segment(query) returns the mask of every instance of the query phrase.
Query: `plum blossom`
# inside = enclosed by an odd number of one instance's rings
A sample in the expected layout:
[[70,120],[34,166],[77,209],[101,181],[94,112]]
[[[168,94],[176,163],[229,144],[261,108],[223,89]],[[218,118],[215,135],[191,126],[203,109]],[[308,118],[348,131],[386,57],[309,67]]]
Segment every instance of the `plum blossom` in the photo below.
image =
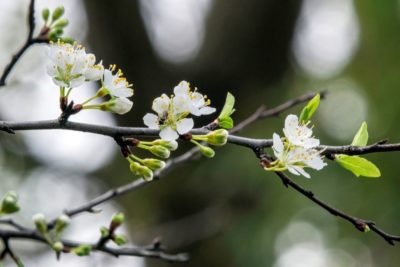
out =
[[320,155],[320,151],[313,149],[307,149],[303,147],[299,146],[292,146],[289,144],[284,144],[278,134],[274,133],[273,136],[273,147],[274,154],[277,159],[273,164],[273,167],[267,168],[276,171],[282,171],[287,169],[293,174],[298,175],[302,175],[310,179],[310,175],[304,170],[305,167],[309,167],[316,170],[320,170],[328,164],[323,162]]
[[112,74],[116,67],[112,64],[111,69],[106,69],[104,72],[104,77],[102,81],[102,85],[105,89],[107,93],[114,97],[122,97],[126,98],[132,96],[134,92],[133,93],[132,85],[128,83],[121,70],[118,70],[116,74]]
[[215,108],[208,107],[210,102],[206,97],[199,93],[191,91],[189,83],[185,81],[181,81],[174,89],[174,95],[168,96],[164,94],[154,100],[152,106],[152,110],[158,114],[148,113],[143,117],[144,124],[150,128],[160,130],[160,137],[165,140],[169,141],[176,140],[181,135],[189,132],[194,126],[194,120],[186,117],[191,114],[196,116],[207,115],[214,112]]
[[285,135],[288,140],[288,142],[296,146],[300,146],[306,148],[304,149],[313,148],[319,146],[319,140],[312,137],[312,129],[308,127],[308,123],[304,125],[300,124],[297,116],[291,114],[286,117],[285,122],[285,127],[282,129]]
[[48,54],[51,62],[47,66],[47,72],[52,78],[55,84],[61,87],[70,88],[78,87],[86,81],[94,81],[99,80],[103,76],[104,68],[101,62],[97,64],[95,64],[96,59],[94,54],[87,54],[84,47],[75,44],[73,45],[66,43],[64,43],[60,42],[50,44]]
[[181,81],[174,89],[174,105],[178,109],[177,112],[189,112],[193,115],[198,116],[211,114],[217,110],[213,107],[209,107],[210,103],[209,99],[196,91],[191,91],[190,84],[186,81]]

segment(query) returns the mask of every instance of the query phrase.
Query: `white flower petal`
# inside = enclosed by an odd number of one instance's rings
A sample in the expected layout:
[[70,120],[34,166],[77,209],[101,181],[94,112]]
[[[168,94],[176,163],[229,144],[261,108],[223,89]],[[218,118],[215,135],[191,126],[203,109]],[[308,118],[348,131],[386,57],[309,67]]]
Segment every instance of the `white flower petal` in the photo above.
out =
[[295,175],[300,175],[299,171],[298,173],[295,167],[294,169],[294,166],[288,166],[288,168],[289,172],[290,172]]
[[159,129],[159,119],[156,115],[151,113],[147,113],[143,118],[143,123],[151,129]]
[[206,107],[202,107],[200,110],[202,115],[208,115],[214,113],[216,110],[216,108],[205,106]]
[[177,132],[172,129],[172,128],[168,126],[159,132],[161,133],[159,134],[162,139],[168,141],[172,141],[178,139],[179,136]]
[[174,87],[174,94],[177,95],[184,95],[189,93],[190,89],[190,84],[186,81],[181,81],[178,85]]
[[310,160],[305,161],[305,163],[307,166],[316,170],[320,170],[327,166],[327,163],[324,162],[319,155],[318,153],[315,157]]
[[130,111],[133,105],[133,102],[126,98],[116,98],[112,101],[114,101],[114,103],[110,108],[111,111],[113,112],[121,115],[126,113]]
[[284,151],[284,146],[282,141],[279,135],[275,133],[273,135],[273,148],[275,156],[279,159],[281,159]]
[[169,112],[170,98],[165,94],[162,95],[153,100],[152,108],[157,114],[162,115],[166,112]]
[[307,178],[310,178],[310,175],[306,172],[305,172],[303,168],[299,166],[293,166],[293,167],[296,171],[302,175]]
[[190,119],[186,118],[181,120],[176,123],[177,130],[179,134],[183,134],[187,133],[194,127],[194,123],[193,119]]
[[85,77],[83,76],[78,76],[80,77],[70,80],[70,82],[69,86],[72,88],[78,87],[82,85],[85,81]]
[[311,138],[309,138],[305,140],[303,145],[305,146],[303,147],[307,149],[316,147],[320,145],[320,143],[319,139]]

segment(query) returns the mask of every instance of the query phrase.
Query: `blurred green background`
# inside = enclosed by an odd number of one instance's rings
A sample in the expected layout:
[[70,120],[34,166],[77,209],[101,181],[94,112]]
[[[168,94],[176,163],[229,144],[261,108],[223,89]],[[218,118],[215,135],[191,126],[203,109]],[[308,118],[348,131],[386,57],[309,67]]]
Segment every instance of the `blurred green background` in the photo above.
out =
[[[211,98],[213,106],[221,109],[227,90],[237,97],[236,123],[240,121],[262,104],[273,107],[289,99],[311,91],[327,90],[328,94],[315,115],[315,134],[323,144],[336,145],[349,144],[362,121],[368,122],[371,143],[387,137],[392,142],[398,142],[400,107],[398,103],[400,80],[398,72],[400,68],[400,1],[306,0],[302,1],[256,0],[198,0],[76,1],[37,1],[39,7],[65,4],[71,23],[71,33],[106,65],[116,63],[135,87],[134,110],[125,116],[97,118],[97,123],[142,126],[142,115],[150,110],[152,99],[164,92],[169,93],[180,80],[186,80]],[[274,174],[263,171],[251,151],[236,146],[227,146],[218,150],[214,160],[203,159],[180,166],[161,180],[137,191],[116,199],[110,211],[123,210],[128,217],[126,230],[134,244],[145,245],[156,237],[162,237],[163,245],[175,252],[188,251],[192,260],[175,266],[252,266],[296,267],[301,266],[399,266],[400,258],[399,248],[391,246],[373,233],[361,233],[348,223],[332,216],[292,190],[286,189]],[[118,153],[118,149],[110,140],[100,139],[87,148],[92,136],[76,145],[78,136],[65,133],[61,139],[74,143],[75,157],[78,148],[87,157],[79,160],[90,167],[76,167],[66,164],[61,155],[56,162],[37,152],[50,150],[60,155],[70,149],[61,142],[38,143],[28,136],[10,136],[3,134],[0,140],[2,155],[1,192],[15,187],[26,194],[38,192],[40,202],[21,196],[33,212],[40,210],[40,203],[49,214],[58,214],[67,205],[79,204],[89,197],[132,180],[127,163]],[[293,177],[296,181],[336,207],[356,216],[372,220],[390,233],[399,234],[400,209],[397,205],[400,181],[396,153],[366,155],[378,165],[382,173],[381,179],[358,178],[332,163],[321,172],[310,172],[313,178]],[[23,75],[29,71],[46,78],[44,68],[23,67],[22,61],[6,89],[1,94],[0,119],[24,119],[31,112],[29,119],[54,118],[45,113],[35,116],[35,104],[50,105],[55,111],[57,103],[30,97],[23,108],[10,108],[7,104],[27,97],[30,80]],[[18,0],[10,8],[13,19],[2,19],[4,42],[0,59],[3,66],[24,38],[27,1]],[[290,113],[298,114],[303,106],[299,106],[278,117],[258,122],[239,134],[250,137],[270,138],[274,132],[281,133],[285,116]],[[129,258],[123,266],[166,266],[170,264],[157,260],[134,261]],[[35,48],[22,60],[46,64],[46,56]],[[32,254],[37,252],[21,244],[21,249],[34,265],[47,262],[33,259]],[[78,238],[94,224],[74,225],[78,232],[70,234]],[[89,164],[107,148],[107,155],[97,166]],[[54,192],[67,195],[62,203],[51,200]],[[86,266],[103,266],[108,259],[100,258],[94,263],[89,260]],[[37,186],[44,173],[50,177],[41,187]],[[108,216],[96,219],[107,225]],[[208,118],[197,121],[197,126],[208,122]],[[56,133],[51,137],[61,141]],[[15,28],[13,33],[3,29]],[[50,209],[45,202],[53,202]],[[74,181],[69,186],[65,180]],[[85,189],[78,194],[78,187]]]

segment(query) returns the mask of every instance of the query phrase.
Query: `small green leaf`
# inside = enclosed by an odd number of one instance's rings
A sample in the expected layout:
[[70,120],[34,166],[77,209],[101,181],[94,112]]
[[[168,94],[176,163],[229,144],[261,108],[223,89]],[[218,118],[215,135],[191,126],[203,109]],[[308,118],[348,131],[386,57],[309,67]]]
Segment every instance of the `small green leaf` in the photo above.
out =
[[300,115],[300,121],[301,123],[305,123],[310,120],[310,119],[318,107],[320,102],[320,94],[318,93],[313,97],[303,109]]
[[360,176],[369,177],[380,177],[381,174],[379,169],[376,165],[364,158],[357,156],[352,156],[340,154],[335,157],[335,160],[339,165],[348,170],[358,177]]
[[363,146],[367,145],[368,139],[369,135],[368,137],[367,123],[365,122],[363,122],[360,127],[358,131],[354,137],[353,141],[352,141],[351,145],[356,146]]
[[234,110],[235,112],[234,106],[235,102],[235,98],[232,94],[228,92],[227,95],[225,103],[223,108],[218,118],[221,119],[225,117],[228,117],[233,114]]
[[222,117],[224,118],[219,118],[218,121],[218,125],[222,128],[226,129],[230,129],[233,128],[234,123],[232,118],[230,117]]

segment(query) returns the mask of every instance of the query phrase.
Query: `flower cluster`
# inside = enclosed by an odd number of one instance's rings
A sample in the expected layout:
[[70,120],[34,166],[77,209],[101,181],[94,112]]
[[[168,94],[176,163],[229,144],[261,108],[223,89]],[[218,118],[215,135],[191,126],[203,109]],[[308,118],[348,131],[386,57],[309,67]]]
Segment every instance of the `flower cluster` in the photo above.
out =
[[300,124],[297,115],[288,115],[285,121],[285,127],[283,130],[285,136],[282,141],[281,137],[275,133],[273,135],[273,146],[272,146],[276,159],[269,167],[265,167],[266,170],[281,171],[288,169],[293,174],[298,175],[302,175],[310,179],[310,175],[303,168],[308,167],[316,170],[320,170],[328,164],[323,162],[320,153],[320,151],[315,148],[319,145],[319,140],[312,137],[312,129],[308,127],[309,122],[305,124]]
[[192,91],[188,82],[182,80],[174,89],[174,94],[170,97],[164,94],[156,98],[153,102],[152,109],[158,114],[147,113],[143,118],[144,124],[150,128],[160,130],[160,137],[165,140],[176,140],[179,136],[188,132],[194,127],[194,120],[186,117],[191,114],[195,116],[208,115],[215,112],[215,108],[209,107],[211,101],[197,91]]
[[86,81],[95,81],[101,79],[104,69],[101,63],[95,64],[96,59],[94,54],[87,54],[84,47],[74,44],[64,43],[59,41],[56,43],[51,44],[48,52],[51,62],[47,67],[47,72],[52,78],[55,84],[61,87],[70,88],[79,87]]
[[[160,169],[164,168],[166,164],[164,161],[158,159],[150,158],[145,158],[143,159],[136,156],[129,150],[126,157],[130,165],[130,169],[133,174],[141,177],[147,181],[151,181],[153,178],[153,172]],[[158,139],[151,141],[142,141],[136,140],[131,144],[141,149],[148,151],[154,155],[163,159],[169,158],[171,151],[175,151],[178,147],[178,143],[175,141],[168,141],[160,139]]]
[[[55,84],[60,87],[60,98],[63,101],[68,101],[68,97],[72,89],[80,86],[86,82],[100,80],[102,85],[95,95],[77,106],[81,109],[95,109],[113,112],[119,114],[123,114],[129,111],[132,107],[133,103],[128,98],[133,95],[132,85],[128,83],[121,70],[116,71],[116,66],[111,64],[110,69],[105,69],[101,61],[96,64],[96,58],[94,54],[86,53],[85,48],[76,44],[63,43],[59,41],[50,45],[48,53],[51,62],[47,66],[47,72],[52,78]],[[109,96],[110,100],[97,104],[88,104],[94,99],[105,96]],[[68,89],[67,93],[64,89]]]

